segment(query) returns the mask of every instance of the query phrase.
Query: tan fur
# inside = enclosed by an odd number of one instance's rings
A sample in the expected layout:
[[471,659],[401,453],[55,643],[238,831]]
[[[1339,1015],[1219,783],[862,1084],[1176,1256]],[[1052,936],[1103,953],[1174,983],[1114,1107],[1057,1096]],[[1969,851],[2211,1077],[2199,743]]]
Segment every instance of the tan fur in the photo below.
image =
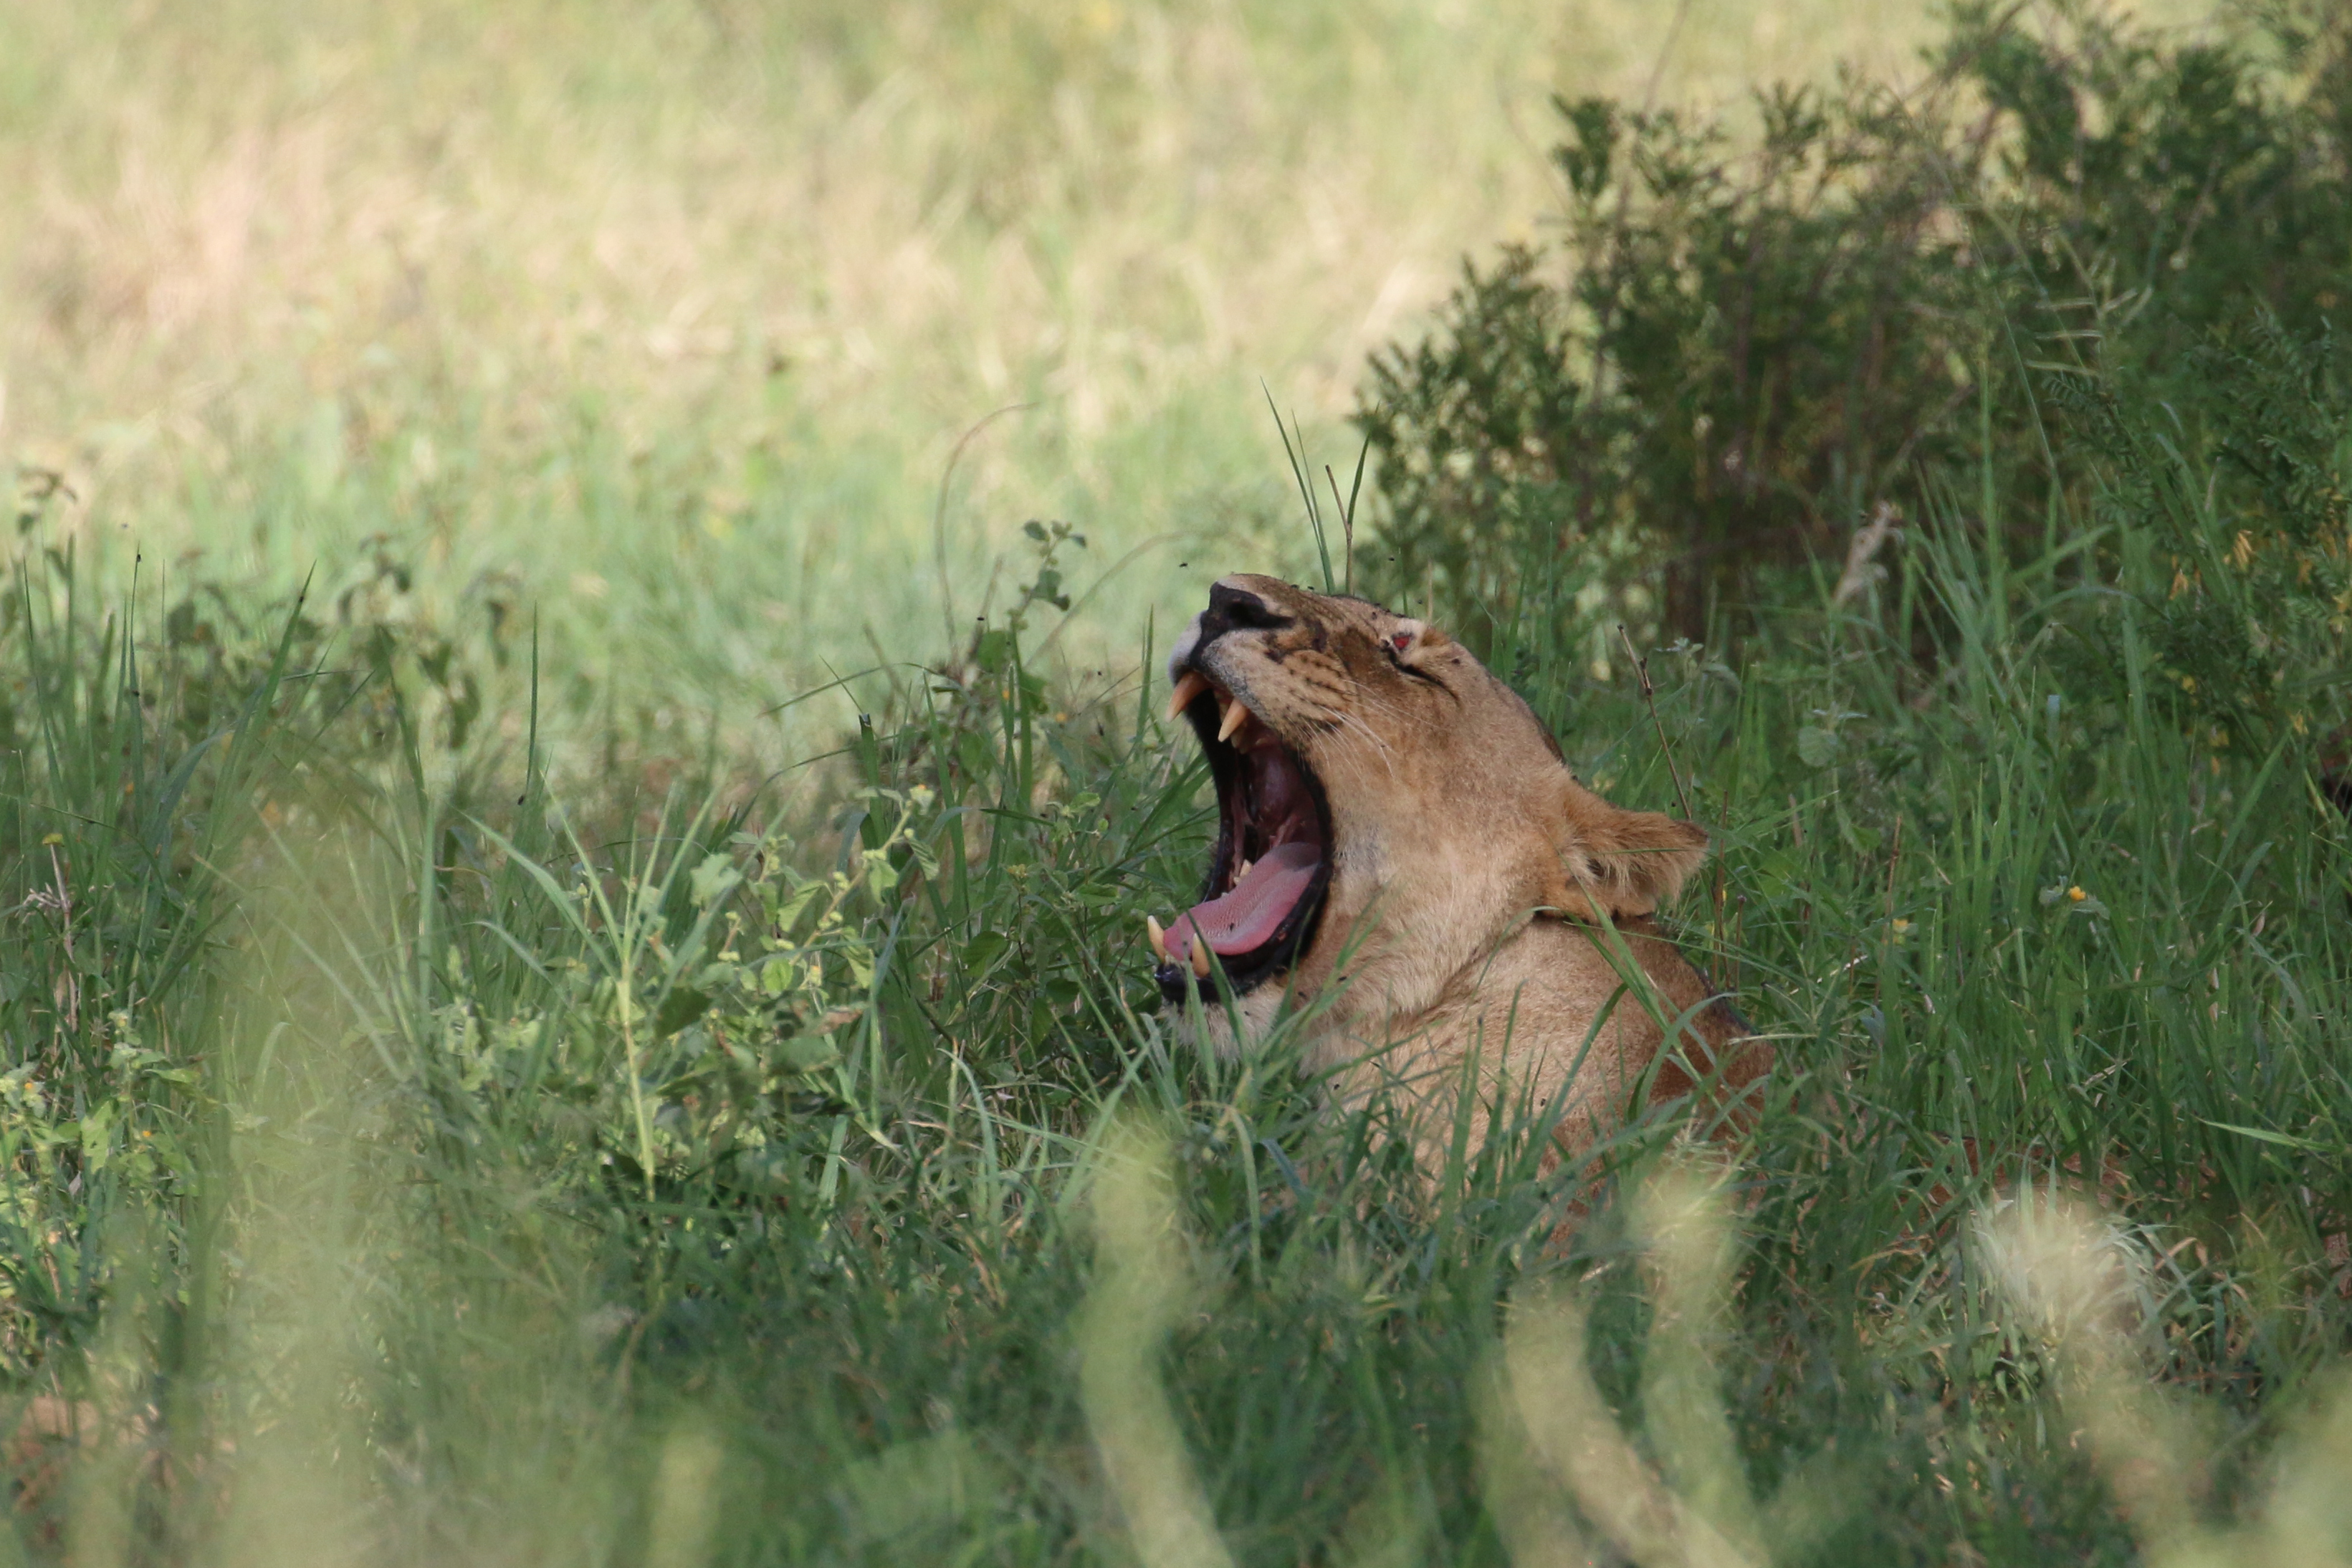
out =
[[[1323,786],[1331,816],[1333,874],[1318,934],[1292,973],[1241,998],[1244,1031],[1263,1033],[1288,994],[1296,1005],[1347,983],[1310,1027],[1308,1057],[1350,1100],[1395,1084],[1417,1112],[1424,1162],[1442,1159],[1465,1066],[1475,1056],[1478,1102],[1468,1116],[1473,1148],[1483,1140],[1498,1086],[1559,1114],[1559,1141],[1572,1153],[1616,1121],[1665,1039],[1659,1020],[1682,1026],[1676,1048],[1653,1079],[1654,1096],[1686,1095],[1699,1078],[1737,1092],[1769,1068],[1770,1058],[1649,918],[1705,859],[1706,834],[1689,823],[1613,806],[1577,783],[1526,702],[1444,633],[1360,600],[1313,594],[1266,577],[1240,575],[1223,584],[1255,595],[1290,624],[1223,632],[1195,654],[1198,626],[1175,652],[1229,689],[1304,760]],[[1213,1044],[1232,1049],[1230,1025],[1212,1007]]]

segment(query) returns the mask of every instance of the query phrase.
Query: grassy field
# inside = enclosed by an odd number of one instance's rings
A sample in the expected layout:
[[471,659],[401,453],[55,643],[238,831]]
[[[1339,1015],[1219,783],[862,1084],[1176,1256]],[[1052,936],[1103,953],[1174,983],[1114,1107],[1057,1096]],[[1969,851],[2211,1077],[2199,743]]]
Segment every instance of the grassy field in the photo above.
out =
[[1780,1046],[1774,1098],[1732,1168],[1676,1153],[1673,1109],[1634,1121],[1581,1168],[1542,1175],[1524,1128],[1430,1192],[1380,1135],[1391,1109],[1332,1112],[1279,1041],[1234,1065],[1169,1047],[1134,918],[1188,884],[1201,831],[1196,776],[1133,691],[1061,710],[1020,680],[1017,650],[968,688],[902,690],[832,816],[788,805],[732,820],[678,803],[658,833],[588,844],[535,773],[498,830],[400,781],[397,722],[352,721],[350,690],[260,668],[208,750],[189,743],[187,651],[115,665],[43,616],[24,647],[40,677],[6,789],[18,903],[7,981],[8,1335],[25,1549],[80,1561],[1524,1563],[2171,1562],[2341,1561],[2346,1270],[2345,826],[2292,757],[2225,761],[2129,700],[2076,706],[2047,635],[2083,592],[2062,558],[2012,571],[1955,518],[1918,529],[1882,593],[1950,612],[1932,658],[1876,615],[1791,609],[1739,669],[1661,658],[1658,714],[1569,668],[1538,673],[1539,700],[1574,699],[1571,760],[1621,800],[1669,805],[1668,755],[1721,833],[1722,879],[1683,910],[1683,931]]
[[[1679,931],[1780,1049],[1771,1102],[1728,1161],[1682,1149],[1675,1107],[1636,1120],[1580,1167],[1543,1173],[1527,1125],[1429,1187],[1382,1134],[1394,1108],[1331,1110],[1281,1037],[1240,1063],[1172,1049],[1145,967],[1140,913],[1181,900],[1205,837],[1198,771],[1138,672],[1217,571],[1313,559],[1258,379],[1336,467],[1363,352],[1416,321],[1454,264],[1546,212],[1547,89],[1719,96],[1758,74],[1903,53],[1910,10],[1549,7],[754,8],[6,10],[0,74],[0,431],[25,497],[1,749],[0,1368],[16,1500],[0,1562],[171,1563],[2161,1563],[2352,1561],[2352,1396],[2347,829],[2299,743],[2227,751],[2164,716],[2129,596],[2165,574],[2095,517],[2043,555],[2001,548],[1993,484],[1916,519],[1858,599],[1792,579],[1739,650],[1654,653],[1655,704],[1564,658],[1513,668],[1583,776],[1629,805],[1691,801],[1719,843]],[[2087,626],[2122,639],[2104,672],[2066,653]],[[776,705],[869,665],[850,696]],[[2210,488],[2174,500],[2224,541]]]
[[1342,427],[1366,353],[1417,321],[1471,253],[1540,230],[1554,209],[1551,90],[1735,105],[1754,80],[1824,74],[1842,59],[1901,72],[1933,17],[1895,0],[1379,4],[1362,5],[669,4],[59,5],[0,7],[0,454],[66,475],[72,497],[44,526],[119,594],[137,552],[163,598],[211,581],[289,592],[307,578],[341,616],[419,628],[478,649],[535,618],[545,644],[545,722],[569,739],[622,726],[686,732],[715,718],[742,752],[779,763],[826,737],[856,710],[835,700],[789,733],[760,717],[785,696],[879,659],[939,658],[1008,590],[1008,552],[1028,519],[1068,519],[1088,540],[1069,577],[1094,595],[1069,637],[1076,665],[1130,660],[1148,617],[1181,613],[1232,562],[1299,562],[1269,396],[1336,466],[1355,454]]

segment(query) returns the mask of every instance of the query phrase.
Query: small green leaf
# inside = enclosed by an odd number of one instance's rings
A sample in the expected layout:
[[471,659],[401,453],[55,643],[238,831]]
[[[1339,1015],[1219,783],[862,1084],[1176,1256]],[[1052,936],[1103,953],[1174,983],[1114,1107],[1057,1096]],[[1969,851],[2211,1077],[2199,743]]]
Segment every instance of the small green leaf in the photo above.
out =
[[815,1071],[833,1065],[841,1059],[841,1054],[832,1039],[824,1035],[808,1034],[790,1037],[782,1042],[779,1052],[780,1061],[786,1070],[800,1073]]
[[968,970],[975,976],[984,973],[1003,953],[1009,946],[1009,940],[1002,931],[985,928],[964,945],[963,957]]
[[667,1037],[699,1019],[711,1005],[711,997],[694,987],[681,985],[673,988],[662,1000],[655,1019],[656,1037]]
[[703,859],[691,875],[691,895],[697,908],[708,908],[741,883],[741,877],[731,856],[724,853],[713,853]]

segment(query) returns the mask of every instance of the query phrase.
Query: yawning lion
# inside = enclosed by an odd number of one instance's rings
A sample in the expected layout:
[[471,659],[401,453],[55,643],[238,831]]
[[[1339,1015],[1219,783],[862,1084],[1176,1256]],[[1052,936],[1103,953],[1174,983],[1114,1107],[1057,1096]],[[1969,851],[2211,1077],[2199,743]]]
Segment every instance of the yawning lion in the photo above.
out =
[[1149,922],[1163,995],[1181,1011],[1196,986],[1214,1047],[1236,1047],[1214,970],[1221,968],[1245,1034],[1263,1033],[1286,1003],[1328,1002],[1306,1026],[1309,1065],[1331,1070],[1340,1096],[1360,1101],[1384,1080],[1403,1088],[1425,1161],[1443,1157],[1466,1064],[1475,1058],[1478,1092],[1468,1120],[1473,1148],[1483,1139],[1497,1089],[1528,1097],[1568,1151],[1582,1148],[1622,1112],[1673,1027],[1676,1045],[1648,1079],[1653,1097],[1686,1095],[1706,1079],[1726,1095],[1754,1081],[1770,1056],[1649,918],[1706,858],[1706,835],[1692,824],[1613,806],[1580,785],[1525,701],[1438,629],[1360,599],[1315,594],[1259,575],[1220,580],[1170,657],[1171,708],[1196,730],[1216,788],[1220,824],[1202,900],[1168,923]]

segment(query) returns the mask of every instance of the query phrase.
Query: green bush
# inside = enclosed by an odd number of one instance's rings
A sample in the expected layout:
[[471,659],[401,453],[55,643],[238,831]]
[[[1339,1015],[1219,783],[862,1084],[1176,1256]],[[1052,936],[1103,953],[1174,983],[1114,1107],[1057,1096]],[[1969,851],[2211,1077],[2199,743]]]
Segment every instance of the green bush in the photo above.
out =
[[2224,41],[2178,43],[2088,16],[2036,33],[2008,8],[1959,6],[1927,87],[1907,98],[1854,75],[1830,89],[1778,89],[1760,99],[1761,140],[1743,149],[1721,127],[1594,100],[1562,105],[1567,218],[1559,243],[1469,268],[1430,340],[1377,355],[1357,416],[1378,459],[1376,591],[1454,604],[1485,647],[1559,603],[1563,580],[1590,612],[1614,595],[1619,616],[1699,639],[1716,609],[1755,599],[1758,569],[1832,550],[1883,504],[1916,518],[1930,486],[1964,471],[1971,495],[2004,494],[2008,510],[1978,518],[2025,544],[2084,497],[2085,466],[2048,408],[2050,382],[2095,375],[2169,401],[2194,423],[2210,407],[2197,345],[2263,307],[2295,339],[2313,336],[2352,284],[2352,23],[2326,9],[2278,10]]
[[2242,331],[2216,335],[2187,351],[2183,368],[2203,384],[2208,417],[2191,427],[2119,399],[2104,381],[2061,383],[2056,403],[2087,454],[2089,535],[2121,595],[2095,598],[2067,616],[2073,683],[2124,701],[2144,701],[2210,754],[2215,772],[2232,750],[2261,759],[2275,747],[2307,755],[2343,718],[2347,619],[2352,608],[2352,408],[2330,337],[2301,342],[2266,315]]

